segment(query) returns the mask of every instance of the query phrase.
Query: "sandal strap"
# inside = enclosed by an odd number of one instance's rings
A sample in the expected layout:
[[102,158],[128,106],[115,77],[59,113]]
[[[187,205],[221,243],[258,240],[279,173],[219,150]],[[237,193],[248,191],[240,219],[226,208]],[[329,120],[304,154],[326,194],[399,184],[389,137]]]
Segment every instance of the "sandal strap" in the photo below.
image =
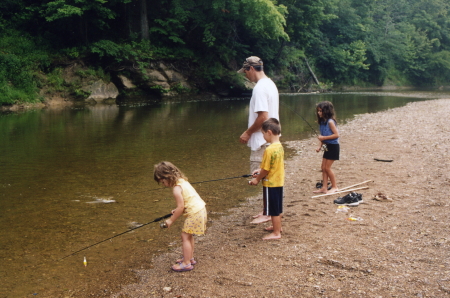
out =
[[188,267],[192,266],[190,262],[188,265],[183,264],[185,263],[180,263],[179,265],[181,269],[184,269]]

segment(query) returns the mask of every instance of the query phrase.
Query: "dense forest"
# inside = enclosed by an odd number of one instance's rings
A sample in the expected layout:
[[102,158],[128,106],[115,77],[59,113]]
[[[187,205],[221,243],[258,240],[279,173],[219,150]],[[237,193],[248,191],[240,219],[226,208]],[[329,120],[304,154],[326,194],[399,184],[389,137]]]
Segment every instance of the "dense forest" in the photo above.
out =
[[433,86],[448,84],[450,77],[450,1],[444,0],[201,0],[1,0],[0,8],[0,104],[43,100],[42,89],[46,88],[47,92],[61,92],[69,87],[73,96],[86,96],[75,85],[69,86],[62,76],[62,69],[77,62],[85,68],[80,75],[93,75],[110,80],[119,73],[126,74],[133,71],[152,67],[161,61],[186,75],[195,83],[191,89],[178,91],[198,92],[212,90],[218,86],[239,86],[243,78],[235,73],[245,58],[253,54],[264,59],[267,73],[276,80],[280,89],[298,91],[313,82],[309,68],[313,69],[321,85],[327,87],[345,85],[368,86],[396,85]]

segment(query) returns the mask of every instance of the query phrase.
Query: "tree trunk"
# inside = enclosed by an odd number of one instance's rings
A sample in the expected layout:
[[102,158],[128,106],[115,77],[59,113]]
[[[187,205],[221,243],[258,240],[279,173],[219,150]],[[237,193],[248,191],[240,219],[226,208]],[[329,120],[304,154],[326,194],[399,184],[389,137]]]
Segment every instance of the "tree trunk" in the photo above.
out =
[[311,73],[312,76],[316,84],[318,85],[320,84],[318,80],[310,66],[306,57],[305,56],[305,61],[310,73]]
[[140,4],[141,12],[140,10],[141,35],[141,39],[145,40],[149,40],[149,28],[147,14],[147,0],[140,0]]

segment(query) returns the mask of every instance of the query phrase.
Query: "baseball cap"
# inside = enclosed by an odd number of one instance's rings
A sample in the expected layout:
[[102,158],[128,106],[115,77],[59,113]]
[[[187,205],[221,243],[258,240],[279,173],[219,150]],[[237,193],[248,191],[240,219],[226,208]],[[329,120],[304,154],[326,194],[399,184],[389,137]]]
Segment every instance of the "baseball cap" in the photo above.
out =
[[262,66],[263,64],[263,62],[259,57],[253,56],[246,58],[245,62],[244,62],[242,67],[239,71],[238,69],[238,73],[244,73],[244,69],[246,69],[250,67],[251,66]]

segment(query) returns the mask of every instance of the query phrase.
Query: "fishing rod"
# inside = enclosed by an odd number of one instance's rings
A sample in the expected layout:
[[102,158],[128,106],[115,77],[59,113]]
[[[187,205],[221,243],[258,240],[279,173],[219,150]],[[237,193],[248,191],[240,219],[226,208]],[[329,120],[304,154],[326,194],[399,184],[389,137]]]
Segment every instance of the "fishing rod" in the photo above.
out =
[[[317,137],[319,137],[319,134],[317,132],[310,124],[302,115],[298,113],[294,110],[288,105],[283,102],[284,101],[279,100],[279,102],[283,104],[286,107],[292,112],[301,117],[308,125]],[[328,151],[328,149],[325,143],[323,143],[321,147],[322,151]]]
[[[126,231],[109,238],[103,240],[83,248],[68,255],[58,260],[59,261],[80,252],[97,245],[104,242],[132,231],[145,226],[152,223],[160,221],[167,218],[171,216],[173,214],[169,214],[165,215],[147,223],[141,225],[137,227],[131,228],[130,229]],[[247,175],[243,175],[234,177],[223,178],[211,180],[201,181],[197,182],[193,182],[190,184],[196,184],[209,182],[225,180],[250,177],[253,175],[249,174],[245,174]],[[159,188],[143,191],[143,192],[155,190],[164,188],[166,187],[161,187],[163,188]],[[135,194],[137,193],[132,193]]]
[[[112,239],[119,236],[137,229],[152,223],[160,221],[167,218],[171,216],[173,214],[167,214],[154,220],[144,224],[138,227],[132,228],[126,231],[109,238],[103,240],[72,253],[58,260],[59,261],[64,259],[77,253],[85,250],[89,248],[97,245],[104,242]],[[201,181],[197,182],[193,182],[190,184],[196,184],[209,182],[225,180],[250,177],[253,175],[249,174],[245,174],[247,175],[243,175],[234,177],[223,178],[211,180]],[[166,187],[163,187],[159,188],[149,190],[143,191],[142,192],[143,192],[161,189],[165,188]],[[132,193],[135,194],[137,193]]]
[[317,132],[310,124],[302,115],[298,113],[294,110],[288,105],[284,103],[284,102],[280,100],[279,102],[281,103],[291,111],[302,118],[308,125],[318,138],[319,134]]
[[[211,182],[225,180],[241,178],[245,178],[253,176],[250,174],[245,174],[247,175],[243,175],[234,177],[222,178],[218,179],[210,180],[196,182],[192,182],[189,184],[195,184]],[[159,187],[161,188],[157,188],[143,191],[139,192],[131,193],[134,194],[140,193],[144,192],[147,192],[155,190],[163,189],[167,187]]]
[[96,243],[83,248],[68,255],[58,260],[59,261],[85,250],[92,247],[104,242],[112,239],[119,236],[132,231],[143,227],[149,224],[160,221],[169,217],[172,216],[172,213],[168,214],[167,214],[161,217],[159,217],[154,220],[137,227],[131,228],[130,229],[126,231],[109,238],[103,240]]

